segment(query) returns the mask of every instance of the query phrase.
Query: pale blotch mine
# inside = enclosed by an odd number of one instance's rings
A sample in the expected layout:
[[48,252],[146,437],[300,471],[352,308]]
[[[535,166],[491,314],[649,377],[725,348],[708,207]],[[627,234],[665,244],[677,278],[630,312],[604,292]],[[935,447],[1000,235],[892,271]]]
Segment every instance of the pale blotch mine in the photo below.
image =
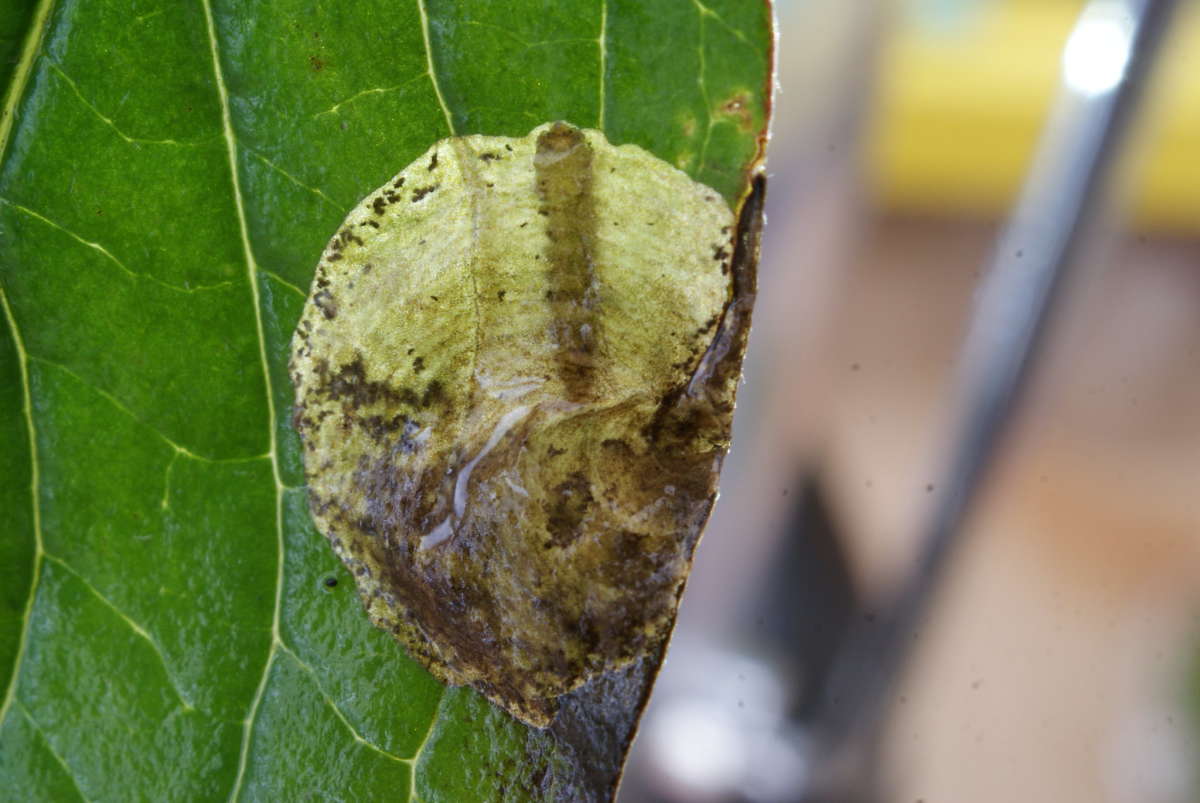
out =
[[554,122],[519,138],[468,136],[442,140],[353,209],[325,249],[293,345],[291,366],[313,518],[355,578],[370,617],[446,684],[471,684],[526,723],[544,727],[554,718],[558,697],[661,646],[670,631],[693,552],[715,497],[717,474],[726,449],[753,293],[762,192],[743,204],[740,223],[720,195],[638,147],[610,145],[601,133]]

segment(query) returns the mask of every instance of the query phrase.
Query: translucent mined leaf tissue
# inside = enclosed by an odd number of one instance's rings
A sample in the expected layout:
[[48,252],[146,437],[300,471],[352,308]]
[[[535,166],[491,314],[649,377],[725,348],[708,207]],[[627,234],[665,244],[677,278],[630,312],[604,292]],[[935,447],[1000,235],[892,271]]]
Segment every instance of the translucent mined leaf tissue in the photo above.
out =
[[726,451],[753,296],[762,195],[761,179],[735,216],[719,194],[636,146],[611,146],[602,133],[553,122],[521,138],[466,136],[442,140],[352,211],[324,251],[294,342],[291,365],[314,519],[354,575],[372,622],[388,630],[442,682],[471,685],[524,722],[544,728],[557,712],[557,698],[597,675],[626,665],[662,643],[670,631],[696,543],[714,501],[719,468]]

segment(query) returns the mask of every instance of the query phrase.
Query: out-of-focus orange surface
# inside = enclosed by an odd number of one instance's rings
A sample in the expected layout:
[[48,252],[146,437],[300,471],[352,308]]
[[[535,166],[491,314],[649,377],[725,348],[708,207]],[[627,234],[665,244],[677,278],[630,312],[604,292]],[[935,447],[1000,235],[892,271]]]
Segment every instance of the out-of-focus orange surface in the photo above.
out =
[[[897,24],[883,49],[876,104],[868,140],[872,185],[881,201],[890,207],[938,213],[967,212],[992,216],[1003,213],[1015,197],[1048,110],[1055,97],[1062,50],[1083,3],[1076,0],[1008,0],[1004,2],[958,3],[969,9],[952,16],[915,13],[922,3],[908,3],[896,12]],[[1136,223],[1142,228],[1180,233],[1200,231],[1200,10],[1198,4],[1184,2],[1147,106],[1140,140],[1132,156],[1129,203]]]

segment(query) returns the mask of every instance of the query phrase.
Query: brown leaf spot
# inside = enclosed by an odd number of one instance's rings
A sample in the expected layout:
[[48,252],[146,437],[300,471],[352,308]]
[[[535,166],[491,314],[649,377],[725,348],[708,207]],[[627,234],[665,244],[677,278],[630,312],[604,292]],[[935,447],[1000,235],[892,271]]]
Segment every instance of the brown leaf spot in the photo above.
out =
[[414,203],[418,202],[437,189],[438,185],[433,185],[415,189],[412,194],[412,202]]
[[739,91],[718,105],[714,113],[714,117],[723,118],[736,124],[740,131],[748,133],[754,129],[754,123],[750,93],[745,91]]
[[566,547],[575,541],[582,533],[581,525],[594,499],[589,482],[582,472],[573,472],[566,480],[553,488],[551,494],[551,501],[545,504],[547,515],[547,529],[551,543],[555,546]]

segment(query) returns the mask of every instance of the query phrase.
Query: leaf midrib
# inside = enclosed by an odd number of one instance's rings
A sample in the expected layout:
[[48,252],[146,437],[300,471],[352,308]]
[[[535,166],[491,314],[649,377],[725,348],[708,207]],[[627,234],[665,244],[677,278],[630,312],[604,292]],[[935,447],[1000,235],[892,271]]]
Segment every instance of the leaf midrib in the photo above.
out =
[[254,311],[258,348],[265,390],[268,419],[268,451],[275,490],[275,526],[277,561],[271,628],[271,641],[261,676],[244,723],[237,772],[228,798],[235,802],[240,795],[247,765],[254,723],[264,695],[280,643],[280,614],[282,597],[284,560],[283,499],[285,489],[279,467],[274,396],[267,352],[258,279],[258,269],[249,238],[237,164],[238,154],[220,56],[211,0],[201,0],[211,52],[213,73],[221,111],[223,137],[225,141],[234,202]]
[[[238,167],[238,144],[233,125],[228,94],[220,59],[220,51],[211,0],[201,0],[210,48],[215,84],[221,109],[222,133],[225,142],[234,203],[254,310],[257,341],[266,397],[270,462],[275,490],[275,524],[277,564],[269,651],[244,724],[237,771],[229,796],[231,802],[239,799],[243,789],[252,741],[254,724],[269,682],[272,668],[280,651],[287,652],[303,667],[308,667],[282,640],[280,628],[285,550],[283,523],[283,505],[286,489],[279,464],[274,391],[267,348],[259,283],[259,270],[250,239]],[[410,766],[410,798],[416,800],[416,773],[417,763],[435,731],[445,695],[435,711],[423,741],[411,758],[407,759],[392,755],[361,737],[331,700],[326,700],[354,737],[387,756]],[[427,16],[423,0],[415,0],[421,19],[429,77],[451,134],[455,131],[451,114],[444,100],[434,69]]]
[[416,6],[420,17],[423,41],[426,55],[427,70],[433,89],[446,122],[450,136],[454,136],[456,132],[451,113],[446,103],[436,76],[433,60],[433,54],[430,37],[429,21],[425,5],[425,0],[416,0]]
[[0,306],[10,329],[17,354],[23,401],[23,415],[25,419],[30,451],[31,475],[30,487],[34,541],[34,554],[30,587],[24,610],[17,651],[14,657],[12,671],[3,701],[0,705],[0,726],[5,721],[13,706],[20,672],[27,646],[32,610],[36,598],[44,560],[44,551],[41,522],[40,483],[36,430],[34,421],[28,369],[28,355],[4,288],[0,285]]
[[[30,589],[22,619],[22,624],[10,677],[0,708],[0,725],[5,721],[13,705],[20,671],[27,645],[30,619],[40,580],[44,552],[41,527],[40,490],[40,474],[28,368],[28,355],[4,287],[0,283],[0,305],[11,332],[17,354],[23,402],[23,415],[26,421],[31,463],[31,501],[35,546]],[[20,58],[15,67],[7,95],[0,110],[0,164],[6,154],[19,102],[24,95],[33,64],[40,49],[54,4],[54,0],[40,0],[29,25],[29,29]]]
[[55,0],[40,0],[29,25],[29,31],[19,60],[13,72],[8,94],[0,111],[0,161],[4,156],[15,119],[16,108],[24,94],[31,70],[41,45]]

